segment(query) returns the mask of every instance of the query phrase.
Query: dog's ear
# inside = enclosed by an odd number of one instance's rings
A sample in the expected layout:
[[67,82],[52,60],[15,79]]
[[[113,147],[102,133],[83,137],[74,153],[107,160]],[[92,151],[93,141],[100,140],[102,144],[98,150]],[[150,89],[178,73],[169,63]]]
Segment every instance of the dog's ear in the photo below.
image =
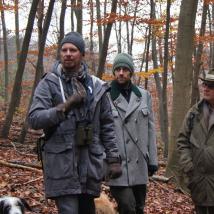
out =
[[31,207],[29,205],[25,199],[21,198],[20,199],[20,200],[22,204],[27,210],[32,211],[33,211]]

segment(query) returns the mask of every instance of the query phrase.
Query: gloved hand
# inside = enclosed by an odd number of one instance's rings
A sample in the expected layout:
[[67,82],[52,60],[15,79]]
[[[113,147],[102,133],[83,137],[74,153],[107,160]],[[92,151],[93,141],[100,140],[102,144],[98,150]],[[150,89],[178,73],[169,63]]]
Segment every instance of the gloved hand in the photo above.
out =
[[107,160],[107,165],[108,163],[107,169],[107,173],[106,180],[113,179],[120,177],[122,174],[121,163],[121,159],[119,158],[110,158],[108,159]]
[[122,174],[121,164],[119,163],[112,163],[108,165],[108,178],[110,179],[114,179],[120,177]]
[[72,96],[68,97],[67,101],[64,103],[62,103],[57,106],[57,110],[64,112],[66,114],[68,114],[71,110],[71,109],[79,106],[83,101],[86,96],[86,92],[84,86],[75,78],[73,78],[73,82],[74,94]]
[[148,175],[151,176],[158,170],[158,166],[156,165],[148,165]]

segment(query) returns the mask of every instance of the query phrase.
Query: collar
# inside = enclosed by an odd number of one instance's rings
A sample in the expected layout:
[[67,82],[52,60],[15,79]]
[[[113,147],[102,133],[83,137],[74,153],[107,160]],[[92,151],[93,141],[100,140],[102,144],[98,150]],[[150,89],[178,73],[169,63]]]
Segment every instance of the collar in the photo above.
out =
[[[113,80],[111,83],[111,85],[110,94],[113,101],[118,98],[120,94],[120,90],[116,81],[117,80]],[[131,83],[130,86],[132,92],[135,93],[136,96],[140,98],[141,97],[142,97],[141,93],[137,86]]]

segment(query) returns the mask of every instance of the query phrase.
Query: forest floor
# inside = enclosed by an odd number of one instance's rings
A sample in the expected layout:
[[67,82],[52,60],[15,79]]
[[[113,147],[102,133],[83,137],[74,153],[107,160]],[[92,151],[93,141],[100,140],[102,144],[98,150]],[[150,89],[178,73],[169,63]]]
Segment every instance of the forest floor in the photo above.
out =
[[[39,136],[38,133],[30,132],[27,136],[26,143],[22,144],[16,143],[21,130],[19,122],[21,120],[16,119],[11,129],[9,139],[0,139],[0,196],[8,195],[21,197],[25,199],[33,209],[34,213],[43,214],[57,214],[56,208],[53,201],[45,199],[44,193],[42,172],[40,163],[37,160],[36,149],[36,140]],[[189,196],[184,194],[177,189],[172,178],[167,182],[160,181],[150,178],[150,181],[148,185],[148,192],[146,201],[145,214],[193,214],[194,210],[192,202]],[[162,157],[161,149],[159,149],[159,160],[162,164],[156,174],[163,177],[165,173],[165,163]],[[1,128],[3,121],[2,117],[0,117],[0,128]],[[116,205],[113,201],[114,206],[116,207]],[[111,196],[110,199],[112,201]]]

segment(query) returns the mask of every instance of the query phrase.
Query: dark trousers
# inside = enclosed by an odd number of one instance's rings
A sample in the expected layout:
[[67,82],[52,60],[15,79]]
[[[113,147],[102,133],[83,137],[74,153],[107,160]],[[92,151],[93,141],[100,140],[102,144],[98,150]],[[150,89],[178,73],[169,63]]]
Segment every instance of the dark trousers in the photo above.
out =
[[196,214],[214,214],[214,206],[207,206],[209,207],[205,206],[195,206]]
[[146,196],[146,185],[135,185],[137,186],[127,187],[117,187],[111,186],[110,189],[112,195],[115,199],[118,205],[118,208],[119,214],[142,214],[144,213],[144,209]]
[[55,202],[58,209],[58,214],[95,214],[95,210],[94,197],[90,195],[86,194],[81,194],[79,195],[68,195],[55,198]]

